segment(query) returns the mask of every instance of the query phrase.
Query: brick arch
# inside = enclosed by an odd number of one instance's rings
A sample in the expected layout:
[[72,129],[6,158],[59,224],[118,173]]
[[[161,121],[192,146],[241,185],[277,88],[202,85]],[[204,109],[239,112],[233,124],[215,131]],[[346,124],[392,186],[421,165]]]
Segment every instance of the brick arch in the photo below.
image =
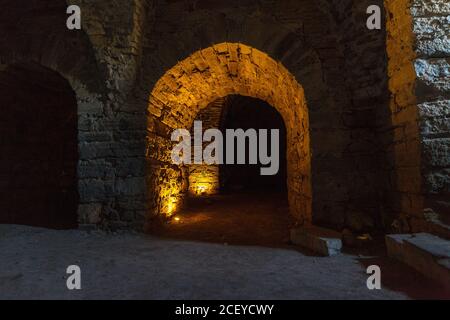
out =
[[221,43],[196,52],[165,73],[152,90],[149,101],[148,111],[149,115],[147,156],[149,173],[148,179],[151,210],[159,214],[171,215],[183,200],[186,189],[186,173],[184,168],[177,168],[170,163],[170,152],[173,145],[169,140],[171,130],[179,128],[189,128],[198,113],[216,99],[234,94],[253,97],[263,100],[270,104],[281,114],[287,128],[288,190],[291,214],[303,222],[311,222],[311,162],[308,113],[303,88],[283,65],[257,49],[239,43]]

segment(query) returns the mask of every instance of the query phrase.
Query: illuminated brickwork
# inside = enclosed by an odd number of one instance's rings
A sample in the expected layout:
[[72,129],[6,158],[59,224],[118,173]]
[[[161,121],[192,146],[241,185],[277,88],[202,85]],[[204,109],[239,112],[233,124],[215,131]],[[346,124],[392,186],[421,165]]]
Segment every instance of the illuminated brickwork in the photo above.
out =
[[[65,26],[67,1],[57,0],[28,1],[4,0],[0,17],[0,71],[11,65],[32,62],[56,72],[67,80],[76,96],[78,115],[78,160],[79,223],[116,227],[142,227],[145,221],[160,215],[169,215],[182,205],[185,192],[202,193],[203,186],[191,188],[198,183],[212,180],[216,173],[175,166],[170,163],[170,134],[175,127],[189,128],[194,118],[213,100],[233,93],[260,98],[275,107],[282,116],[288,130],[288,181],[291,211],[301,221],[309,221],[338,230],[349,229],[360,232],[397,229],[405,231],[429,228],[425,220],[449,225],[449,148],[448,27],[449,3],[444,0],[385,0],[382,30],[366,29],[367,7],[375,4],[383,6],[382,0],[215,1],[160,1],[132,0],[124,6],[123,1],[105,0],[72,0],[68,3],[80,5],[82,12],[82,31],[68,31]],[[206,188],[216,189],[208,182]]]
[[[288,151],[288,185],[291,213],[301,221],[307,223],[311,222],[311,198],[309,122],[307,109],[303,90],[292,75],[280,64],[259,50],[242,44],[232,43],[221,43],[195,53],[169,70],[157,83],[150,96],[149,113],[158,119],[169,128],[190,128],[198,112],[217,99],[234,94],[254,97],[266,101],[277,109],[284,119],[287,129]],[[164,172],[179,176],[177,179],[168,179],[163,175],[159,177],[159,186],[162,193],[156,195],[161,213],[167,213],[171,199],[176,198],[178,202],[182,202],[184,188],[174,185],[174,181],[180,182],[187,177],[185,169],[173,167],[170,163],[171,143],[166,141],[166,148],[153,152],[151,141],[148,149],[150,162],[156,160],[164,163]],[[149,126],[150,140],[153,140],[151,135],[155,130],[153,117],[150,117]],[[154,154],[159,156],[153,160]]]
[[389,132],[392,143],[388,147],[389,157],[390,179],[394,216],[398,217],[396,227],[405,232],[430,230],[436,227],[427,222],[441,223],[449,218],[450,206],[448,200],[450,181],[449,176],[450,156],[448,151],[450,147],[448,117],[450,108],[449,89],[448,60],[450,56],[449,45],[449,23],[444,16],[450,14],[450,7],[447,1],[435,0],[431,1],[399,0],[397,1],[384,1],[388,12],[387,27],[387,41],[389,88],[391,94],[390,105],[392,130]]

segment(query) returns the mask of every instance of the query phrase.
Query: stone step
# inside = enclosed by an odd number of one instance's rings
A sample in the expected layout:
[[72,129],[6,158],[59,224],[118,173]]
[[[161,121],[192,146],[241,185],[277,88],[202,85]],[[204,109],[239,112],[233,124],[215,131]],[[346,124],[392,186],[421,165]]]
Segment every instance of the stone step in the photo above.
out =
[[310,226],[306,227],[302,227],[293,229],[292,228],[290,234],[291,238],[291,242],[295,244],[303,247],[323,256],[331,256],[339,254],[341,252],[342,246],[341,234],[335,231],[315,226]]
[[436,281],[448,289],[450,289],[450,241],[427,233],[420,233],[416,234],[399,234],[386,236],[386,243],[388,256],[410,266],[427,277]]

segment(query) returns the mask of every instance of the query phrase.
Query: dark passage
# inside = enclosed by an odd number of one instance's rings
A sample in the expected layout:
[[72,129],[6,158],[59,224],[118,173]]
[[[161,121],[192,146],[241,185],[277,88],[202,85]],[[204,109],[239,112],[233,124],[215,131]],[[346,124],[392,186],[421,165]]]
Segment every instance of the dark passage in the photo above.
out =
[[[279,129],[279,172],[274,175],[262,176],[260,170],[263,165],[258,160],[258,164],[249,164],[249,140],[246,145],[246,164],[225,164],[219,166],[220,182],[220,193],[212,196],[191,196],[181,211],[168,223],[154,229],[154,234],[170,238],[236,245],[253,245],[269,247],[283,247],[290,246],[289,237],[289,227],[292,222],[289,213],[287,194],[286,130],[282,117],[272,106],[261,100],[248,97],[234,95],[217,101],[201,112],[197,119],[203,122],[204,130],[217,125],[225,136],[226,129],[255,129],[258,133],[260,129],[268,129],[269,138],[271,129]],[[268,155],[272,154],[272,146],[268,138]],[[237,154],[235,145],[235,160]],[[199,170],[206,170],[204,166]],[[226,158],[226,149],[223,156]]]
[[[243,96],[235,95],[229,97],[227,105],[223,111],[221,125],[222,133],[227,129],[242,129],[246,131],[254,128],[257,132],[261,129],[267,129],[270,138],[270,130],[275,129],[279,130],[279,172],[275,175],[262,175],[260,170],[263,165],[258,160],[258,164],[249,164],[249,159],[248,155],[249,149],[248,140],[246,145],[247,160],[245,165],[233,164],[225,164],[220,167],[220,175],[221,187],[223,192],[249,191],[253,192],[258,191],[280,193],[286,193],[286,181],[287,177],[286,162],[286,129],[281,115],[271,106],[267,103],[261,100]],[[272,153],[271,139],[267,138],[269,155],[273,154]],[[237,154],[235,145],[235,156]]]
[[73,228],[77,226],[77,213],[78,195],[76,178],[78,157],[77,144],[77,105],[75,95],[67,81],[56,73],[37,65],[12,65],[0,73],[0,223],[21,224],[58,229]]

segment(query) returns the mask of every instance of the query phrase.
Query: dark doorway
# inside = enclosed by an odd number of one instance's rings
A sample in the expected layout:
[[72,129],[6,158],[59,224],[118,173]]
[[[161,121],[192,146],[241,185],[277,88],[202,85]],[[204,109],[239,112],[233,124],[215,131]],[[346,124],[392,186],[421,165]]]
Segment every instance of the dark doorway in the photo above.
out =
[[75,95],[69,83],[57,73],[35,64],[13,65],[0,72],[0,224],[19,224],[58,229],[68,229],[77,227],[77,208],[78,204],[77,173],[78,152],[77,139],[77,104]]
[[[237,245],[254,245],[272,247],[289,247],[289,227],[292,222],[289,213],[287,194],[286,130],[282,117],[272,106],[261,100],[245,96],[232,95],[223,99],[219,99],[200,112],[196,119],[203,122],[203,130],[210,128],[219,128],[225,138],[227,129],[241,129],[245,131],[249,129],[267,129],[270,137],[270,130],[279,129],[279,169],[278,174],[263,176],[260,171],[261,167],[268,167],[259,163],[255,164],[248,164],[249,143],[247,139],[245,151],[247,158],[246,164],[224,164],[219,166],[217,171],[217,165],[207,166],[203,165],[195,167],[190,173],[196,173],[209,172],[207,176],[211,181],[215,180],[214,174],[219,172],[220,189],[217,193],[204,195],[195,193],[189,197],[186,204],[176,216],[161,228],[155,228],[154,232],[164,237]],[[268,138],[268,154],[271,155],[272,147]],[[191,179],[191,183],[195,184],[201,179]],[[223,157],[226,158],[226,150]]]
[[[241,129],[245,131],[254,128],[257,132],[261,129],[267,129],[270,136],[270,131],[274,129],[279,130],[279,170],[277,174],[273,175],[261,175],[261,168],[264,167],[258,160],[258,164],[249,164],[248,158],[249,142],[247,141],[246,152],[247,150],[247,160],[245,165],[235,164],[225,164],[220,166],[220,183],[222,192],[254,192],[287,193],[286,143],[286,131],[283,119],[279,113],[272,106],[265,102],[255,98],[234,95],[228,97],[227,105],[224,107],[221,124],[221,131],[224,132],[225,144],[227,144],[227,140],[225,132],[228,129]],[[273,153],[270,137],[267,141],[268,145],[269,155]],[[237,147],[235,145],[235,163],[237,163],[236,154]],[[224,152],[224,158],[226,158],[226,149]]]

